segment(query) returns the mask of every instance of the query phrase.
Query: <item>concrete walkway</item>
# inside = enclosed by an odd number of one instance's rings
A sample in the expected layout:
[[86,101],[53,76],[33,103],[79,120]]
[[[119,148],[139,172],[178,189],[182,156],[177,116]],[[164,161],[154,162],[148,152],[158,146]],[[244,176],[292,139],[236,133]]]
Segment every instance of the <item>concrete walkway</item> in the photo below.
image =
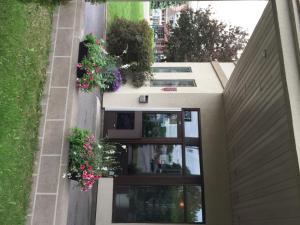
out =
[[76,182],[62,178],[67,171],[69,146],[67,138],[69,134],[70,128],[77,126],[89,130],[94,133],[97,138],[100,134],[100,104],[98,91],[91,93],[84,93],[79,91],[76,87],[76,67],[78,56],[78,47],[85,34],[92,33],[99,37],[103,37],[105,32],[106,8],[104,4],[93,6],[83,0],[74,0],[59,6],[55,11],[53,19],[52,42],[52,52],[49,57],[49,66],[47,72],[47,81],[44,90],[44,97],[42,101],[43,116],[40,125],[40,149],[36,157],[33,178],[33,183],[30,208],[28,214],[27,221],[27,225],[91,225],[95,223],[96,204],[97,194],[97,186],[90,192],[83,193],[79,189]]
[[40,133],[40,148],[36,158],[33,179],[33,183],[30,209],[28,213],[27,222],[28,225],[62,225],[67,224],[67,216],[69,200],[69,180],[61,178],[67,170],[68,158],[68,144],[67,137],[69,133],[69,129],[75,125],[77,114],[78,94],[75,84],[76,78],[75,74],[78,55],[78,50],[79,42],[83,34],[84,10],[84,0],[75,0],[69,2],[65,5],[61,5],[57,8],[53,18],[52,45],[53,52],[49,56],[49,67],[47,73],[47,82],[44,91],[44,98],[42,102],[43,116],[41,120]]
[[[95,224],[96,213],[97,195],[97,185],[95,184],[91,192],[81,192],[77,186],[77,182],[72,181],[70,182],[69,199],[68,219],[67,224],[70,225],[91,225]],[[99,97],[100,93],[97,90],[91,93],[78,92],[78,102],[77,109],[78,107],[76,126],[85,129],[90,130],[96,137],[100,137],[100,113],[101,107]],[[84,34],[92,33],[99,38],[103,37],[105,33],[105,19],[106,21],[105,8],[106,10],[105,4],[93,5],[86,2],[84,12],[85,10],[85,25]]]

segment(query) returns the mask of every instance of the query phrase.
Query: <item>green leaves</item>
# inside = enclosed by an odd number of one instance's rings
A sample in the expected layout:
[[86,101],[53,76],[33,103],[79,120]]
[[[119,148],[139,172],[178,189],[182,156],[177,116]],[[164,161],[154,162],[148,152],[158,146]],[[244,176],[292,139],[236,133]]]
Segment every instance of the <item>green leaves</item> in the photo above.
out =
[[219,61],[233,61],[237,59],[238,52],[244,48],[247,42],[247,33],[240,27],[230,26],[211,17],[213,13],[211,8],[209,6],[208,8],[199,10],[195,12],[191,9],[186,9],[182,11],[179,19],[175,28],[170,27],[170,33],[169,40],[167,45],[166,54],[168,61],[179,62],[189,61],[190,62],[204,62],[217,59]]

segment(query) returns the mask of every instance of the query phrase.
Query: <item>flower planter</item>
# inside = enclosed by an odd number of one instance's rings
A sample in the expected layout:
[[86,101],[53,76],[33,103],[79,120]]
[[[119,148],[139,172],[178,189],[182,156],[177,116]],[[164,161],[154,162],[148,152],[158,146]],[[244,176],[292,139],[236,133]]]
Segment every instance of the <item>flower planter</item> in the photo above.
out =
[[75,181],[77,181],[78,183],[80,176],[79,178],[78,173],[71,173],[68,177],[68,179]]
[[[87,57],[88,52],[88,49],[85,44],[88,42],[85,41],[83,41],[79,43],[79,48],[78,63],[80,63],[83,59],[86,55]],[[78,78],[82,78],[82,77],[85,72],[85,71],[77,67],[77,76]]]

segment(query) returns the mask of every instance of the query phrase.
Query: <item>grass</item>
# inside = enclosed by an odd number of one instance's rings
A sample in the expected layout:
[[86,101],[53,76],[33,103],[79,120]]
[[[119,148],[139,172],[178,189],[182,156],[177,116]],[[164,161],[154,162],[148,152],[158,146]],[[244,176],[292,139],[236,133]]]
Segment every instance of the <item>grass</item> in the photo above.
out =
[[108,14],[107,21],[109,25],[114,19],[118,18],[122,18],[127,19],[132,21],[136,21],[144,19],[144,11],[143,2],[114,2],[116,1],[109,2],[108,0],[107,5],[107,12]]
[[30,196],[34,155],[38,147],[38,130],[40,114],[40,108],[39,104],[43,86],[48,58],[50,43],[51,24],[52,12],[53,7],[47,4],[42,6],[36,3],[26,3],[16,0],[1,0],[0,27],[0,78],[1,76],[0,85],[0,212],[1,224],[10,225],[20,225],[25,223]]

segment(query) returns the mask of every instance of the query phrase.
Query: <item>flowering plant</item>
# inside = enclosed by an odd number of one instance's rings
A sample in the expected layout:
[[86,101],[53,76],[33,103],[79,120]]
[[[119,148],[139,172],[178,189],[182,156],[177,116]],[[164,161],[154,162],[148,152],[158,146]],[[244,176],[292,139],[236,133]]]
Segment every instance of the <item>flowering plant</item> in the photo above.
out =
[[104,48],[105,43],[103,40],[97,39],[94,35],[88,34],[85,39],[85,46],[87,47],[88,51],[87,55],[83,59],[81,62],[77,64],[77,68],[82,72],[82,76],[77,79],[77,84],[80,89],[87,92],[92,90],[96,87],[98,87],[103,91],[110,90],[114,91],[118,89],[120,85],[118,85],[122,79],[120,72],[117,77],[114,72],[119,70],[116,69],[117,59],[107,54]]
[[82,191],[86,191],[92,188],[94,183],[103,176],[108,176],[115,172],[119,169],[119,163],[117,160],[117,150],[116,145],[111,144],[103,141],[98,142],[95,138],[89,131],[78,128],[73,128],[71,134],[69,137],[70,144],[69,161],[69,168],[67,174],[68,178],[72,179],[77,180],[80,187]]

